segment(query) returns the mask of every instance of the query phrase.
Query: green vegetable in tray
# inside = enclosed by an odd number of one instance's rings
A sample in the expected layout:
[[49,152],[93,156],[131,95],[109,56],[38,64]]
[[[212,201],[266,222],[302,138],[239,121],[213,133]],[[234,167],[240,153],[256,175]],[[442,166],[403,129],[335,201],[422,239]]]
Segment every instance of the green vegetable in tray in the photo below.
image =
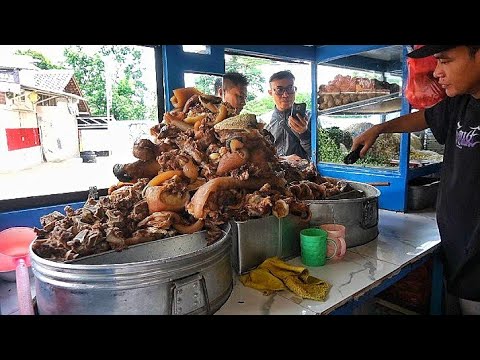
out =
[[[332,127],[318,130],[318,158],[320,162],[343,163],[344,158],[351,149],[352,141],[352,136],[350,131],[343,131],[337,127]],[[400,134],[381,134],[375,143],[364,158],[357,161],[355,165],[362,165],[390,167],[392,160],[398,160],[399,156],[400,140]],[[429,160],[433,162],[442,161],[443,156],[432,151],[421,150],[422,146],[421,142],[418,136],[411,134],[411,147],[410,158],[413,160]],[[372,124],[366,123],[361,123],[351,127],[353,132],[357,134],[372,126]]]

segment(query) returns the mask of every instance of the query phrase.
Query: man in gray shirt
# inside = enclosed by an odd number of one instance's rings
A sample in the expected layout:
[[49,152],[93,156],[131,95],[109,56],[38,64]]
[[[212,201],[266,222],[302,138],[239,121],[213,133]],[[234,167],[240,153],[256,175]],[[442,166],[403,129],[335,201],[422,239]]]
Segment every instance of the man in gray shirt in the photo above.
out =
[[271,132],[275,139],[274,144],[277,150],[277,154],[281,156],[286,156],[295,154],[307,160],[311,160],[311,127],[308,117],[308,113],[304,118],[299,114],[295,117],[291,117],[291,110],[295,100],[296,87],[294,86],[295,77],[290,71],[286,70],[275,73],[269,78],[270,88],[267,92],[272,96],[275,103],[275,107],[271,120],[266,129]]

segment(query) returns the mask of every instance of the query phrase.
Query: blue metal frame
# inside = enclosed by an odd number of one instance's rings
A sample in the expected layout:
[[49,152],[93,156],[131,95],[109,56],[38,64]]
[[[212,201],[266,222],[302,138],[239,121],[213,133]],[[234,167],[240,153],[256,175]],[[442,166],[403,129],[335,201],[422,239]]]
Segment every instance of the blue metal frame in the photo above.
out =
[[397,61],[378,61],[378,60],[355,55],[345,58],[338,59],[330,61],[328,65],[333,65],[341,67],[357,69],[365,70],[369,70],[379,72],[394,72],[398,71],[401,67],[401,63]]
[[315,55],[316,51],[314,46],[309,47],[300,45],[280,45],[282,46],[274,45],[222,45],[224,49],[233,51],[236,53],[244,55],[257,56],[272,58],[277,60],[292,61],[308,61],[315,62]]
[[[298,45],[285,45],[281,46],[269,45],[210,45],[210,54],[200,54],[184,52],[181,45],[165,45],[163,48],[163,68],[165,76],[164,81],[164,96],[166,100],[166,110],[169,111],[173,109],[169,99],[174,89],[180,88],[185,86],[184,75],[187,72],[206,74],[215,74],[222,75],[225,71],[225,51],[231,51],[240,54],[245,55],[267,57],[287,61],[308,61],[312,62],[312,73],[315,74],[315,85],[316,83],[316,69],[313,70],[315,63],[315,48]],[[312,91],[312,104],[316,104],[316,91]]]
[[316,47],[316,53],[315,58],[318,63],[324,63],[343,58],[358,54],[364,52],[384,48],[391,45],[324,45]]
[[224,48],[220,46],[210,46],[210,54],[201,54],[184,52],[182,45],[165,45],[162,50],[163,54],[164,88],[164,94],[166,110],[168,111],[172,110],[172,106],[169,100],[174,89],[185,87],[184,74],[186,72],[214,74],[223,74],[225,69]]
[[444,313],[443,308],[443,268],[439,256],[439,251],[435,250],[434,252],[423,257],[419,260],[413,263],[407,265],[396,275],[386,280],[376,287],[362,295],[357,299],[349,301],[329,314],[334,315],[351,315],[354,309],[377,295],[399,281],[411,272],[425,263],[429,258],[433,257],[430,305],[430,315],[440,315]]
[[381,292],[385,290],[403,278],[411,272],[419,267],[427,261],[428,257],[425,257],[420,260],[412,264],[406,266],[396,275],[386,280],[376,287],[362,295],[358,299],[352,300],[330,313],[332,315],[348,315],[352,314],[353,310],[367,301],[373,298]]
[[[398,62],[380,62],[363,59],[363,64],[355,54],[384,47],[388,45],[332,45],[308,47],[299,45],[220,45],[210,46],[211,54],[196,54],[184,52],[181,45],[166,45],[162,47],[165,107],[167,111],[173,109],[169,99],[174,89],[184,87],[184,73],[189,72],[222,75],[225,71],[225,51],[233,51],[244,55],[262,56],[285,61],[310,61],[312,81],[312,119],[317,119],[317,63],[330,62],[335,65],[376,70],[390,71],[398,67]],[[406,207],[407,181],[415,177],[439,171],[441,164],[437,164],[418,169],[408,170],[410,137],[406,133],[401,136],[400,155],[400,162],[398,170],[387,170],[330,164],[318,164],[318,168],[323,175],[364,182],[390,182],[390,187],[381,188],[382,194],[379,201],[379,206],[385,209],[405,211]],[[0,231],[15,226],[28,226],[41,228],[40,217],[55,211],[63,212],[65,206],[69,205],[76,209],[81,208],[85,202],[72,203],[5,212],[0,212]],[[442,268],[436,255],[432,275],[432,294],[431,313],[441,313]],[[362,301],[377,294],[403,277],[409,272],[422,264],[424,260],[405,267],[399,274],[388,280],[361,299]],[[317,123],[315,120],[312,124],[312,161],[317,164]],[[359,301],[348,304],[336,310],[334,314],[348,313]],[[406,100],[402,99],[402,115],[411,111]],[[402,61],[403,80],[407,77],[406,61]],[[406,56],[406,46],[402,55]]]
[[55,211],[61,212],[63,215],[65,206],[69,205],[75,210],[81,208],[86,202],[76,202],[73,203],[58,205],[20,210],[0,213],[0,231],[4,230],[11,227],[22,226],[42,228],[43,227],[40,223],[40,217],[41,217]]
[[311,160],[313,164],[317,164],[317,153],[316,149],[318,132],[317,131],[317,121],[312,121],[318,117],[317,112],[318,107],[317,104],[317,91],[312,89],[318,89],[317,82],[317,64],[314,62],[312,62],[311,67],[312,91],[311,95],[311,99],[312,107],[310,120],[311,122],[311,139],[312,149]]

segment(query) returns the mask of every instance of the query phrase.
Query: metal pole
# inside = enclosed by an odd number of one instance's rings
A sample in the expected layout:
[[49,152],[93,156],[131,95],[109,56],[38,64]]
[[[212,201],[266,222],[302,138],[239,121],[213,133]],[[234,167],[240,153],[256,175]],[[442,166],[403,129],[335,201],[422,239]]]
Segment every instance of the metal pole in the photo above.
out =
[[168,99],[164,92],[165,91],[164,84],[164,74],[163,70],[164,64],[163,50],[164,46],[162,45],[158,45],[154,47],[155,59],[155,63],[157,91],[158,120],[159,123],[161,123],[163,119],[163,116],[166,110],[166,99]]
[[111,120],[110,119],[110,110],[112,106],[112,90],[111,71],[111,67],[110,58],[106,58],[105,61],[105,75],[106,97],[106,111],[107,121]]

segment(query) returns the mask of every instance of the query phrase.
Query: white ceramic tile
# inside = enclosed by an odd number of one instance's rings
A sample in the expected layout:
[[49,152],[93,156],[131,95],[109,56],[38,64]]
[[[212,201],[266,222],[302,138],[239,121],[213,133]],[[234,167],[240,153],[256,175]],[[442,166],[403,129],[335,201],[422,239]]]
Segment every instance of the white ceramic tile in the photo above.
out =
[[[324,266],[318,267],[308,267],[310,274],[328,282],[332,285],[327,298],[324,302],[305,299],[298,304],[318,314],[329,312],[342,305],[352,298],[358,297],[371,288],[380,284],[382,279],[386,277],[397,269],[395,265],[372,258],[363,256],[348,250],[345,256],[342,260],[328,261]],[[304,266],[301,262],[301,258],[298,257],[287,262],[299,266]],[[296,296],[289,292],[280,294],[290,299],[296,298]]]
[[401,241],[380,235],[377,239],[363,245],[355,247],[349,249],[349,251],[362,255],[388,262],[399,266],[403,266],[434,250],[440,242],[440,240],[424,242],[422,245],[416,246],[409,244],[405,241]]
[[[236,279],[234,281],[234,287],[231,295],[227,301],[214,315],[314,315],[315,313],[303,307],[298,305],[293,301],[281,296],[277,293],[266,296],[260,291],[244,286],[241,282]],[[280,293],[286,292],[285,290]]]
[[440,236],[435,218],[424,216],[419,216],[415,214],[407,214],[388,211],[381,211],[379,214],[379,231],[380,235],[383,239],[396,240],[415,247],[425,247],[425,244],[431,244],[432,241],[440,241]]

